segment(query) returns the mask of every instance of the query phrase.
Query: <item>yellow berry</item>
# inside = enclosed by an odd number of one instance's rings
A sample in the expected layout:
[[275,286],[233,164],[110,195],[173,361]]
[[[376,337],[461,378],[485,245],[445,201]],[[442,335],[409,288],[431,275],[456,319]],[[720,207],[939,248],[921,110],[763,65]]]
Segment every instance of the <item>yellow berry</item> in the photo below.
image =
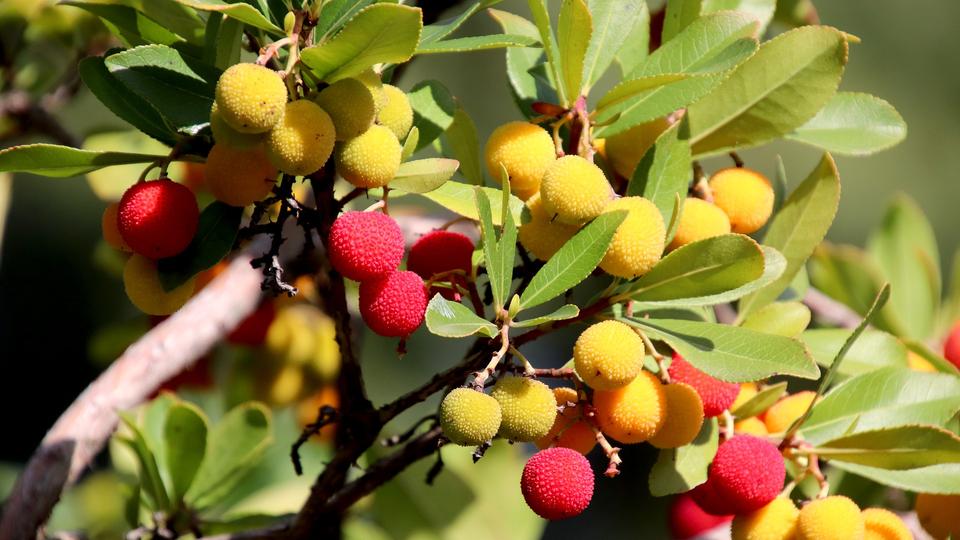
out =
[[758,394],[758,388],[756,383],[749,382],[740,384],[740,389],[736,399],[731,406],[729,410],[734,411]]
[[565,224],[555,220],[551,221],[549,216],[545,213],[539,194],[535,194],[525,201],[530,214],[530,220],[520,225],[518,235],[521,245],[538,259],[542,261],[547,261],[571,238],[580,230],[577,226]]
[[864,521],[860,513],[859,507],[850,499],[844,496],[831,496],[813,501],[804,506],[799,514],[796,540],[863,540],[865,533]]
[[524,201],[528,199],[539,190],[542,178],[548,166],[556,160],[556,151],[552,138],[543,128],[527,122],[515,121],[500,126],[494,130],[487,141],[485,149],[485,159],[488,172],[497,183],[502,183],[501,164],[506,170],[510,180],[511,190]]
[[605,156],[617,174],[627,179],[631,179],[636,168],[643,156],[656,140],[670,125],[664,117],[635,126],[625,131],[606,139],[604,146]]
[[678,448],[692,442],[698,436],[704,420],[703,403],[698,392],[692,387],[684,383],[671,383],[664,387],[665,403],[665,420],[662,426],[649,441],[655,448]]
[[753,233],[763,227],[772,213],[775,195],[770,181],[757,171],[745,168],[728,168],[715,173],[709,181],[715,204],[728,215],[733,232],[747,234]]
[[377,114],[377,123],[390,129],[398,140],[404,140],[412,127],[413,121],[413,111],[407,95],[400,89],[388,84],[382,85],[383,103]]
[[602,431],[614,439],[625,444],[639,443],[649,440],[663,425],[665,418],[666,399],[663,387],[658,378],[648,371],[641,371],[639,375],[627,386],[611,391],[595,391],[593,398],[593,403],[596,410],[596,419]]
[[385,103],[386,97],[383,91],[383,84],[379,75],[373,69],[369,69],[356,76],[356,79],[366,86],[374,97],[375,107],[375,111],[379,112]]
[[804,391],[784,397],[768,409],[763,416],[763,420],[770,434],[771,433],[783,433],[804,413],[816,397],[816,393],[812,391]]
[[244,150],[218,143],[213,146],[208,155],[205,176],[207,187],[217,200],[233,206],[244,207],[262,199],[268,195],[276,183],[278,171],[270,162],[262,147],[258,146]]
[[263,133],[274,127],[284,115],[284,107],[287,101],[287,89],[279,74],[265,67],[249,63],[240,63],[232,66],[222,73],[216,87],[215,96],[220,116],[235,130],[242,133]]
[[553,392],[543,383],[526,377],[506,376],[497,381],[491,392],[491,396],[499,403],[502,414],[499,436],[516,442],[531,442],[541,438],[548,434],[556,418],[556,403]]
[[791,500],[786,497],[777,497],[763,507],[748,514],[736,516],[732,522],[731,531],[732,540],[793,540],[796,533],[799,511]]
[[247,149],[258,145],[264,140],[264,133],[243,133],[236,130],[227,123],[219,113],[218,106],[215,101],[211,109],[210,120],[210,127],[214,140],[218,144],[227,145],[239,149]]
[[558,159],[549,165],[544,173],[540,188],[540,193],[545,210],[548,215],[568,224],[581,224],[598,216],[610,202],[613,195],[612,189],[601,169],[592,162],[578,155],[569,155]]
[[642,340],[633,329],[619,321],[608,320],[594,324],[581,333],[574,346],[574,359],[576,372],[587,385],[596,390],[611,390],[625,386],[636,377],[642,367],[645,348]]
[[492,439],[500,428],[501,418],[501,411],[500,406],[496,399],[482,392],[477,391],[471,388],[455,388],[443,400],[440,407],[440,422],[444,435],[454,443],[463,446],[476,446]]
[[664,248],[666,231],[662,217],[657,207],[650,201],[642,197],[626,197],[615,200],[606,207],[604,213],[627,210],[627,216],[617,229],[606,254],[599,266],[607,273],[615,276],[629,279],[645,274],[660,260]]
[[534,442],[538,448],[543,449],[553,446],[572,449],[585,455],[589,453],[596,444],[596,436],[589,423],[582,418],[582,411],[579,405],[570,406],[570,403],[577,404],[579,398],[576,390],[569,387],[560,387],[552,389],[558,407],[563,406],[563,412],[557,412],[553,426],[548,434]]
[[118,226],[118,203],[115,202],[108,205],[105,209],[101,219],[102,234],[105,241],[112,247],[118,250],[128,253],[132,253],[133,249],[129,247],[120,234]]
[[919,493],[916,498],[915,509],[918,519],[925,531],[938,540],[944,540],[949,537],[960,538],[960,514],[958,510],[960,506],[960,495],[944,495]]
[[335,159],[338,173],[354,186],[364,188],[375,188],[384,186],[396,176],[401,160],[402,148],[393,132],[384,126],[374,125],[361,135],[344,142],[338,147]]
[[195,282],[193,278],[169,291],[163,289],[155,262],[140,255],[134,254],[127,261],[124,268],[123,277],[125,292],[132,303],[141,311],[150,315],[168,315],[174,313],[187,302],[194,292]]
[[331,118],[321,107],[309,100],[299,100],[287,104],[283,119],[267,134],[266,147],[268,156],[275,167],[286,174],[301,176],[315,172],[326,163],[332,152],[336,136]]
[[915,371],[924,372],[938,372],[937,368],[926,359],[913,351],[908,350],[907,355],[907,359],[909,368]]
[[336,340],[336,330],[334,322],[331,318],[318,311],[319,318],[313,325],[312,329],[315,336],[315,348],[309,364],[315,374],[323,381],[334,381],[339,372],[341,359],[339,345]]
[[697,198],[688,198],[684,201],[680,219],[675,235],[668,248],[672,250],[691,243],[720,235],[731,233],[730,221],[726,214],[716,205]]
[[888,510],[881,508],[869,508],[862,511],[861,515],[864,521],[865,527],[865,540],[913,540],[913,536],[901,518],[896,514]]
[[337,141],[343,141],[360,135],[372,125],[376,115],[376,109],[374,96],[370,89],[357,79],[349,78],[339,80],[321,91],[313,100],[330,115],[334,125]]
[[738,434],[747,434],[762,437],[766,437],[769,433],[766,426],[763,421],[756,417],[752,417],[736,422],[734,425],[734,431]]
[[269,358],[278,363],[293,364],[302,366],[310,363],[317,349],[317,335],[314,331],[315,325],[319,324],[323,314],[310,305],[301,304],[280,309],[275,316],[268,329],[264,342],[264,348]]
[[298,365],[286,364],[280,366],[272,365],[265,365],[261,363],[257,368],[254,383],[257,397],[275,407],[285,407],[293,404],[303,397],[310,389],[307,384],[302,367]]

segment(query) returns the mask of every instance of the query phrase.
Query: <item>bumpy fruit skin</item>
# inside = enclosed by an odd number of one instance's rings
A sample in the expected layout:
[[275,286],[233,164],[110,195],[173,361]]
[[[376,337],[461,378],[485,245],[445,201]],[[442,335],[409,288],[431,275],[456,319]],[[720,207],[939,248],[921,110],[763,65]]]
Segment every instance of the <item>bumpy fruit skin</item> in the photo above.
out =
[[749,382],[747,383],[741,383],[739,393],[730,408],[731,411],[735,410],[747,402],[755,396],[756,396],[759,391],[756,383]]
[[798,521],[797,540],[863,540],[865,533],[864,521],[857,504],[845,496],[830,496],[823,499],[814,500],[801,509]]
[[760,509],[777,497],[783,488],[786,472],[782,457],[777,447],[765,440],[748,435],[737,435],[721,444],[709,468],[708,479],[715,493],[733,513],[740,514],[747,513]]
[[337,171],[340,175],[354,186],[362,188],[375,188],[384,186],[396,176],[401,160],[402,148],[392,131],[383,126],[374,125],[361,135],[342,143],[338,148],[335,156]]
[[413,111],[407,95],[400,89],[392,85],[382,84],[383,103],[376,117],[377,123],[390,129],[398,140],[405,140],[413,124]]
[[444,435],[455,444],[463,446],[476,446],[490,440],[496,435],[501,423],[501,412],[499,403],[493,398],[488,395],[470,388],[456,388],[446,395],[440,406],[440,422]]
[[214,140],[218,144],[224,144],[239,149],[247,149],[258,145],[263,142],[264,133],[243,133],[236,130],[227,123],[220,114],[216,101],[211,108],[210,121],[210,127]]
[[234,130],[243,133],[262,133],[272,129],[284,115],[284,109],[287,99],[287,89],[279,75],[266,67],[248,63],[242,63],[231,66],[221,76],[216,86],[215,97],[219,114]]
[[185,304],[193,294],[195,287],[195,280],[191,279],[171,291],[165,291],[161,284],[157,267],[155,262],[143,256],[135,254],[126,261],[123,273],[123,279],[125,291],[131,302],[141,311],[149,315],[156,315],[160,316],[172,314]]
[[709,181],[715,204],[729,216],[732,232],[750,234],[760,229],[768,220],[772,212],[775,195],[770,181],[757,171],[745,168],[728,168],[715,173]]
[[604,153],[616,173],[627,180],[631,179],[637,166],[645,153],[654,144],[656,140],[670,125],[664,117],[636,126],[628,130],[607,138],[604,145]]
[[325,111],[314,102],[303,99],[286,104],[285,112],[281,121],[266,135],[266,148],[268,157],[275,167],[286,174],[299,176],[313,173],[322,167],[332,154],[336,137],[333,121]]
[[656,448],[677,448],[688,444],[694,440],[700,432],[704,419],[702,402],[699,395],[693,387],[681,382],[665,385],[664,390],[666,401],[666,418],[663,425],[649,441]]
[[333,267],[345,277],[355,281],[365,281],[381,277],[399,268],[404,252],[404,241],[403,234],[398,224],[390,217],[380,212],[365,212],[351,211],[343,214],[335,220],[330,231],[328,241],[328,256]]
[[502,183],[501,163],[508,173],[512,192],[522,199],[527,200],[539,190],[542,177],[548,166],[556,160],[556,152],[552,138],[543,128],[527,122],[515,121],[500,126],[493,132],[487,141],[485,149],[485,160],[489,175],[498,183]]
[[520,225],[518,235],[521,245],[538,259],[542,261],[547,261],[571,238],[580,230],[577,226],[565,224],[555,220],[551,221],[550,217],[544,211],[540,195],[535,194],[525,201],[530,214],[530,221]]
[[794,421],[798,419],[806,410],[810,404],[816,397],[816,393],[812,391],[803,391],[785,397],[781,399],[767,410],[762,417],[769,433],[782,433],[786,431]]
[[672,540],[688,540],[733,519],[733,516],[719,516],[708,513],[698,506],[689,493],[684,493],[677,496],[672,502],[668,511],[668,522]]
[[960,538],[960,521],[957,511],[960,506],[960,495],[950,495],[928,494],[921,493],[916,496],[915,509],[918,519],[925,530],[937,540],[944,540],[948,537]]
[[379,74],[377,74],[373,69],[369,69],[356,76],[356,79],[365,85],[374,97],[375,109],[378,113],[385,103],[386,97],[382,89],[383,85]]
[[664,248],[666,231],[662,216],[655,205],[644,197],[625,197],[616,200],[607,205],[604,213],[627,210],[627,215],[616,231],[607,252],[599,265],[607,273],[615,276],[629,279],[645,274],[660,260]]
[[390,273],[378,279],[362,282],[360,286],[360,312],[365,323],[377,334],[387,337],[404,337],[415,331],[423,321],[428,300],[424,282],[416,273],[408,271],[399,271]]
[[530,458],[524,467],[521,478],[521,490],[525,500],[530,508],[543,519],[556,520],[573,517],[580,514],[589,504],[592,498],[594,487],[594,475],[589,463],[583,455],[571,449],[557,447],[539,451]]
[[649,440],[662,427],[665,420],[666,399],[663,386],[657,377],[647,371],[641,371],[637,377],[627,386],[611,391],[595,391],[593,398],[593,404],[596,410],[596,420],[603,433],[624,444],[640,443]]
[[118,226],[118,213],[119,203],[111,203],[105,209],[101,221],[101,229],[104,240],[112,247],[118,250],[128,253],[134,251],[126,244],[121,235]]
[[544,437],[548,434],[554,422],[557,412],[554,394],[544,383],[524,377],[506,376],[497,381],[490,394],[500,405],[502,413],[502,422],[500,427],[499,436],[517,442],[531,442]]
[[704,416],[708,418],[719,416],[724,410],[728,410],[740,391],[740,387],[735,383],[728,383],[717,379],[699,370],[684,359],[678,354],[674,354],[668,373],[673,381],[686,383],[696,389],[702,399],[704,408]]
[[534,442],[539,449],[543,449],[553,446],[568,448],[575,450],[584,455],[588,454],[596,444],[596,437],[590,425],[581,416],[582,412],[580,405],[570,406],[569,403],[578,403],[578,395],[575,389],[567,387],[556,387],[553,391],[557,406],[564,406],[563,412],[557,412],[556,417],[549,433],[542,438]]
[[558,159],[549,165],[544,173],[540,187],[540,193],[544,209],[548,216],[554,217],[564,223],[573,224],[581,224],[600,215],[610,202],[614,194],[611,187],[601,169],[592,162],[578,155],[568,155]]
[[868,508],[861,512],[865,527],[865,540],[913,540],[913,535],[899,516],[891,511],[881,508]]
[[944,357],[960,370],[960,322],[957,322],[952,328],[944,344]]
[[715,485],[708,476],[707,481],[697,486],[689,492],[696,504],[706,512],[712,515],[719,516],[725,516],[733,514],[735,510],[729,503],[729,501],[723,498],[716,492]]
[[[411,248],[407,262],[407,269],[416,273],[426,280],[443,273],[455,270],[462,270],[466,276],[453,276],[443,281],[466,285],[465,277],[470,275],[472,267],[472,256],[474,249],[473,241],[465,235],[456,232],[444,230],[435,230],[425,235],[415,242]],[[452,289],[436,288],[447,299],[454,297]]]
[[576,372],[587,385],[596,390],[611,390],[625,386],[636,377],[641,370],[645,348],[642,339],[627,325],[618,321],[609,320],[594,324],[581,333],[574,346],[574,359]]
[[791,500],[786,497],[777,497],[763,507],[753,512],[735,517],[731,525],[732,540],[793,540],[796,533],[799,511]]
[[937,368],[927,360],[927,359],[912,351],[908,350],[907,355],[908,367],[912,370],[922,372],[938,372]]
[[361,81],[353,78],[339,80],[321,91],[313,100],[330,115],[334,125],[337,141],[343,141],[360,135],[371,126],[376,116],[376,106],[373,94]]
[[213,146],[208,155],[205,173],[207,186],[213,196],[218,200],[232,206],[245,207],[267,196],[275,185],[278,171],[270,162],[262,147],[256,146],[245,150],[237,149],[218,143]]
[[123,239],[135,253],[151,259],[158,259],[175,255],[183,251],[190,243],[197,230],[199,219],[199,210],[194,194],[185,186],[174,182],[166,178],[158,180],[138,183],[130,187],[123,195],[118,206],[118,229]]
[[731,232],[730,220],[720,208],[713,204],[697,198],[688,198],[684,201],[680,220],[675,235],[668,248],[672,250],[691,243]]
[[734,431],[738,434],[742,434],[753,435],[759,437],[766,437],[769,433],[763,421],[756,417],[752,417],[736,422],[734,425]]

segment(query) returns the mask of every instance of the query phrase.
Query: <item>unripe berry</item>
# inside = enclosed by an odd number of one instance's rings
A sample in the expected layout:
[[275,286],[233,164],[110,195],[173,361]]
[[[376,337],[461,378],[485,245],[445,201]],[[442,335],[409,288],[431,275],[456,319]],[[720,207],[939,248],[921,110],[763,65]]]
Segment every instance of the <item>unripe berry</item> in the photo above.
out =
[[730,407],[731,412],[735,410],[757,395],[758,391],[757,383],[748,382],[746,383],[741,383],[739,392],[736,399]]
[[861,512],[865,527],[865,533],[864,540],[913,540],[913,535],[899,516],[891,511],[881,508],[868,508]]
[[530,214],[530,221],[520,225],[518,235],[521,245],[538,259],[542,261],[547,261],[579,230],[578,226],[565,224],[550,218],[543,209],[541,198],[539,194],[535,194],[525,201]]
[[376,115],[376,108],[373,94],[363,83],[354,78],[342,79],[323,89],[313,100],[330,115],[334,125],[337,141],[343,141],[360,135],[368,129],[372,124]]
[[341,176],[356,187],[367,188],[375,188],[384,186],[396,176],[401,160],[402,148],[392,131],[383,126],[374,125],[361,135],[346,141],[339,146],[335,156],[337,171]]
[[700,394],[704,408],[704,416],[708,418],[715,417],[730,408],[741,388],[735,383],[728,383],[717,379],[699,370],[684,359],[679,354],[675,354],[668,370],[671,380],[685,383],[693,387]]
[[155,181],[139,182],[130,187],[123,195],[118,205],[118,229],[123,239],[134,252],[151,259],[158,259],[173,256],[183,251],[191,242],[197,230],[199,219],[199,209],[194,195],[187,187],[164,178]]
[[276,125],[284,115],[284,107],[287,101],[287,89],[279,74],[265,67],[249,63],[240,63],[232,66],[223,72],[217,84],[215,94],[219,115],[235,130],[242,133],[262,133],[268,131]]
[[413,111],[407,95],[398,87],[383,83],[382,88],[383,100],[382,105],[377,114],[377,123],[388,128],[398,140],[405,140],[413,124]]
[[101,224],[102,235],[107,244],[116,249],[128,253],[134,251],[126,244],[121,235],[118,226],[118,213],[119,203],[111,203],[105,209],[102,215]]
[[759,230],[768,220],[772,212],[775,195],[769,180],[757,171],[745,168],[728,168],[715,173],[709,181],[715,204],[726,213],[729,218],[732,231],[736,233],[749,234]]
[[[411,248],[407,262],[407,269],[416,273],[426,280],[449,271],[458,270],[465,272],[463,276],[456,275],[445,278],[441,281],[466,287],[468,277],[471,273],[474,244],[470,238],[460,233],[443,230],[435,230],[425,235],[415,242]],[[455,289],[437,287],[430,290],[431,297],[436,292],[441,293],[446,299],[455,299]]]
[[960,522],[957,511],[960,506],[960,495],[945,495],[921,493],[916,496],[915,509],[918,519],[925,531],[938,540],[945,540],[949,537],[960,538]]
[[640,443],[649,440],[663,425],[665,418],[666,399],[663,387],[658,378],[648,371],[641,371],[631,383],[624,387],[609,391],[595,391],[593,398],[593,404],[596,410],[596,420],[603,433],[624,444]]
[[492,133],[486,143],[485,152],[485,160],[489,175],[498,183],[502,182],[501,164],[506,169],[510,181],[511,191],[525,201],[539,190],[542,178],[548,166],[556,160],[556,150],[552,139],[546,130],[534,124],[520,121],[514,121],[500,126]]
[[632,328],[619,321],[608,320],[594,324],[581,333],[574,346],[574,359],[576,372],[585,383],[595,390],[611,390],[625,386],[637,376],[641,369],[645,350],[643,341]]
[[725,501],[725,505],[737,514],[752,512],[761,508],[777,497],[783,488],[786,472],[782,457],[777,447],[765,440],[748,435],[738,435],[721,443],[709,468],[708,479],[716,496]]
[[668,248],[672,250],[697,241],[729,233],[731,229],[729,218],[720,208],[713,204],[697,198],[688,198],[684,201],[680,220],[675,235]]
[[548,216],[569,224],[582,224],[600,215],[610,202],[614,194],[612,189],[601,169],[592,162],[578,155],[567,155],[551,163],[544,172],[540,187],[540,193],[544,210]]
[[[573,449],[582,454],[587,455],[596,443],[596,436],[588,422],[582,419],[582,412],[578,402],[578,394],[575,389],[568,387],[558,387],[553,389],[554,396],[558,407],[564,407],[562,412],[557,412],[553,426],[548,434],[534,442],[538,448],[543,449],[553,446]],[[570,402],[578,405],[571,406]]]
[[952,328],[944,344],[944,357],[960,370],[960,322],[957,322]]
[[767,410],[762,417],[769,433],[783,433],[804,413],[816,397],[816,393],[812,391],[804,391],[789,395],[781,399]]
[[210,120],[210,127],[215,143],[232,147],[238,149],[246,149],[254,147],[262,143],[264,139],[264,133],[243,133],[236,130],[225,121],[220,113],[215,101],[211,109]]
[[369,69],[356,76],[356,79],[366,86],[373,96],[375,104],[375,109],[378,113],[382,109],[386,101],[386,97],[383,91],[383,84],[379,75],[373,69]]
[[123,278],[125,291],[132,304],[143,312],[150,315],[168,315],[174,313],[189,300],[195,290],[195,280],[191,279],[179,286],[169,291],[165,291],[160,281],[158,270],[155,262],[145,257],[135,254],[127,260],[124,267]]
[[232,206],[244,207],[262,199],[268,195],[276,184],[278,170],[271,164],[261,145],[244,150],[236,149],[227,145],[218,143],[212,147],[207,157],[206,184],[212,195],[218,200]]
[[505,376],[497,381],[491,392],[491,396],[495,398],[500,405],[502,413],[502,422],[500,427],[499,436],[517,442],[531,442],[546,436],[552,427],[557,413],[555,397],[549,387],[542,382],[525,377]]
[[443,434],[455,444],[463,446],[476,446],[490,440],[496,435],[501,423],[501,412],[499,403],[489,395],[470,388],[457,388],[448,393],[441,403],[439,413]]
[[387,215],[380,212],[367,212],[351,211],[343,214],[335,220],[330,230],[327,246],[329,259],[333,267],[346,278],[361,282],[383,276],[399,267],[404,251],[404,238],[399,225]]
[[311,174],[321,168],[327,161],[332,153],[336,136],[334,125],[329,115],[320,107],[312,101],[302,99],[286,104],[285,111],[282,120],[267,134],[266,141],[267,154],[274,166],[286,174],[299,176]]
[[631,179],[636,168],[643,156],[656,140],[671,124],[664,118],[659,118],[652,121],[635,126],[626,131],[622,132],[607,139],[604,146],[606,156],[616,173],[627,180]]
[[766,437],[769,433],[763,421],[756,417],[752,417],[738,421],[734,425],[734,431],[738,434],[742,434],[753,435],[759,437]]
[[683,493],[674,498],[669,508],[668,517],[669,528],[672,540],[688,540],[697,536],[733,519],[733,516],[718,516],[706,512],[697,504],[689,493]]
[[759,509],[747,514],[736,516],[733,520],[731,529],[732,535],[732,540],[793,540],[796,532],[799,511],[791,500],[786,497],[776,497],[771,502]]
[[704,419],[702,402],[699,395],[693,387],[681,382],[665,385],[664,390],[666,403],[664,424],[649,441],[656,448],[678,448],[692,442],[700,432]]
[[922,372],[938,372],[937,368],[925,358],[911,350],[907,350],[907,355],[908,367],[912,370]]
[[360,286],[360,312],[365,323],[377,334],[388,337],[405,337],[415,331],[423,321],[428,301],[427,294],[423,280],[415,272],[403,271],[396,271],[378,279],[362,282]]
[[796,540],[863,540],[865,533],[864,521],[861,515],[859,507],[850,498],[835,495],[813,501],[807,504],[800,510]]
[[530,508],[543,519],[556,520],[573,517],[580,514],[589,504],[592,498],[594,487],[594,475],[589,463],[583,455],[571,449],[558,447],[539,451],[530,458],[524,467],[521,478],[521,490],[525,500]]
[[616,200],[607,205],[604,213],[627,210],[627,215],[618,228],[600,265],[601,269],[614,276],[630,279],[645,274],[660,260],[664,247],[666,230],[661,214],[653,203],[643,197],[625,197]]

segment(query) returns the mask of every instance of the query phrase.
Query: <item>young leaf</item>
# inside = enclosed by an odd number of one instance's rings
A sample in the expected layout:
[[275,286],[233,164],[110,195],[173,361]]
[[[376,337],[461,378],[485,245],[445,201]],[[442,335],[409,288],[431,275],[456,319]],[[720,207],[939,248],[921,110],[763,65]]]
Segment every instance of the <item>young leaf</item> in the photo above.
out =
[[[668,223],[673,215],[673,208],[678,194],[681,204],[686,197],[689,183],[691,179],[691,153],[688,140],[689,134],[686,120],[684,119],[670,127],[658,137],[655,143],[642,157],[627,188],[627,196],[641,195],[654,203],[660,211],[665,223]],[[673,236],[668,234],[668,241]]]
[[557,37],[559,56],[563,59],[560,67],[562,75],[560,79],[564,89],[564,93],[571,103],[580,96],[583,83],[584,62],[593,29],[592,17],[585,0],[562,0],[558,22]]
[[181,285],[200,272],[213,267],[229,253],[235,242],[243,212],[242,208],[230,206],[216,200],[206,207],[201,214],[197,232],[192,241],[184,251],[175,256],[159,260],[157,264],[161,283],[165,290],[169,291]]
[[165,461],[171,483],[171,496],[176,501],[181,500],[195,477],[206,452],[207,434],[208,429],[206,417],[196,406],[186,402],[179,402],[172,405],[168,411],[164,427],[164,435]]
[[841,461],[879,468],[898,470],[911,469],[947,463],[960,463],[960,437],[948,430],[934,426],[924,425],[908,425],[861,432],[825,442],[813,450],[820,456],[835,461]]
[[436,189],[448,181],[458,169],[459,165],[458,160],[443,158],[428,158],[419,160],[405,162],[401,164],[395,177],[388,185],[392,188],[397,189],[410,193],[426,193]]
[[537,39],[528,36],[508,34],[493,34],[450,39],[427,44],[421,44],[415,52],[416,55],[429,54],[457,53],[516,47],[529,47],[538,43]]
[[497,327],[490,322],[476,315],[473,311],[459,303],[446,300],[440,294],[436,294],[431,300],[428,305],[425,317],[427,327],[431,333],[439,336],[453,338],[460,338],[478,334],[491,338],[498,333]]
[[566,59],[561,57],[558,44],[553,32],[547,7],[546,0],[527,0],[529,8],[532,14],[533,20],[539,34],[540,41],[546,54],[548,67],[551,72],[560,103],[564,105],[570,105],[573,98],[565,94],[565,88],[562,64]]
[[735,11],[751,15],[759,21],[759,33],[762,35],[773,17],[777,6],[777,0],[703,0],[701,11],[701,16],[720,11]]
[[642,0],[589,0],[588,3],[593,25],[583,67],[583,84],[586,94],[596,81],[606,72],[618,51],[626,45],[629,34],[638,23],[646,12],[646,3]]
[[148,163],[164,157],[163,155],[89,151],[63,146],[48,144],[30,144],[7,148],[0,151],[0,172],[21,172],[50,177],[69,177],[76,176],[110,166],[137,163]]
[[689,25],[700,17],[703,0],[667,0],[665,10],[665,14],[662,32],[661,42],[666,44]]
[[570,304],[566,304],[548,314],[521,321],[514,321],[511,327],[519,328],[534,327],[544,324],[548,322],[566,320],[571,319],[579,315],[579,309],[576,305]]
[[649,480],[649,487],[651,495],[658,497],[679,493],[684,493],[706,481],[708,468],[714,457],[719,443],[719,432],[718,423],[715,418],[710,418],[703,423],[701,430],[694,441],[688,445],[675,449],[665,449],[660,451],[658,459],[651,469]]
[[[458,182],[448,181],[438,188],[428,193],[418,194],[462,216],[475,220],[479,219],[475,200],[475,189],[481,189],[486,193],[491,205],[494,225],[501,225],[502,206],[500,189],[474,186]],[[509,206],[511,214],[515,222],[519,222],[524,206],[523,201],[511,195]]]
[[534,276],[521,295],[521,304],[525,310],[549,301],[559,296],[582,281],[593,271],[603,258],[618,227],[626,217],[626,211],[617,211],[600,215],[568,241]]
[[767,410],[785,394],[787,389],[787,382],[782,382],[763,389],[747,401],[735,409],[732,413],[738,420],[744,419],[756,416]]
[[276,26],[262,13],[251,5],[242,2],[232,3],[227,3],[220,0],[176,0],[181,4],[191,7],[198,10],[221,14],[251,26],[271,33],[278,36],[284,35],[283,29]]
[[[506,52],[506,69],[512,92],[517,103],[521,110],[526,116],[531,117],[536,115],[530,105],[536,101],[558,102],[554,89],[533,73],[543,67],[543,50],[538,48],[508,48]],[[489,13],[507,34],[520,35],[539,39],[540,35],[535,25],[522,17],[508,12],[490,9]]]
[[849,155],[868,155],[887,149],[899,143],[906,137],[907,127],[903,119],[893,106],[878,97],[862,93],[838,92],[814,117],[787,135],[788,139],[814,146],[836,154]]
[[[907,367],[907,349],[904,344],[891,334],[877,330],[867,329],[848,352],[837,376],[845,378],[859,375],[887,367]],[[805,331],[799,338],[807,345],[818,364],[824,367],[830,366],[849,334],[848,330],[831,328],[820,328]]]
[[787,301],[783,302],[774,302],[755,311],[741,322],[740,326],[770,334],[781,335],[787,337],[798,337],[807,327],[811,320],[811,311],[806,305],[797,301]]
[[475,123],[466,111],[462,108],[458,107],[454,115],[453,121],[449,126],[444,136],[445,141],[454,157],[460,161],[460,171],[469,183],[480,186],[484,184],[484,179],[479,148],[480,143]]
[[452,94],[442,83],[433,80],[421,81],[407,94],[414,112],[414,126],[419,130],[419,136],[416,147],[417,151],[429,145],[448,129],[453,122],[457,106]]

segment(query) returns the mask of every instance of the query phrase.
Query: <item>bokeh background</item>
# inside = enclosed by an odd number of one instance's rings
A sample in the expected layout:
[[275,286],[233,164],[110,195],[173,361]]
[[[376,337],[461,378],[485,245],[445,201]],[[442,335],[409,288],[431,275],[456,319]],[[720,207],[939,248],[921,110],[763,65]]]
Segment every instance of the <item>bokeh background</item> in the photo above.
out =
[[[124,296],[119,277],[104,271],[94,255],[100,236],[100,218],[103,206],[83,179],[51,179],[20,175],[13,178],[0,255],[0,359],[3,371],[0,410],[6,411],[0,462],[17,463],[25,461],[52,422],[102,368],[90,359],[97,329],[117,320],[137,321],[140,317]],[[887,204],[898,191],[910,195],[927,211],[940,245],[945,273],[960,242],[960,172],[960,36],[955,27],[960,18],[960,2],[944,0],[821,1],[818,6],[822,21],[863,38],[863,44],[853,46],[841,90],[870,92],[892,102],[909,124],[908,138],[897,147],[868,158],[838,157],[843,189],[840,212],[828,238],[835,242],[862,244],[880,220]],[[437,78],[447,85],[475,120],[482,140],[499,124],[519,117],[507,88],[502,50],[460,56],[438,55],[419,58],[397,84],[406,90],[422,79]],[[625,474],[615,481],[599,480],[595,500],[582,519],[549,526],[547,537],[574,538],[600,523],[616,537],[639,526],[653,538],[662,537],[662,522],[640,518],[655,515],[662,503],[643,495],[647,469],[655,456],[651,451],[627,451]],[[418,334],[412,341],[410,354],[398,366],[391,342],[374,337],[363,341],[363,360],[374,401],[384,401],[460,358],[456,345],[437,346],[436,339]],[[790,185],[796,185],[816,163],[819,152],[795,143],[780,143],[741,153],[748,165],[773,176],[777,155],[783,156]],[[91,130],[118,125],[113,116],[82,90],[80,97],[59,114],[68,129],[80,138]],[[531,354],[543,365],[562,365],[575,335],[561,334],[540,342]],[[499,32],[490,18],[480,14],[461,31],[463,35]],[[527,14],[526,2],[509,0],[496,8]],[[706,162],[710,169],[728,165],[723,159]]]

